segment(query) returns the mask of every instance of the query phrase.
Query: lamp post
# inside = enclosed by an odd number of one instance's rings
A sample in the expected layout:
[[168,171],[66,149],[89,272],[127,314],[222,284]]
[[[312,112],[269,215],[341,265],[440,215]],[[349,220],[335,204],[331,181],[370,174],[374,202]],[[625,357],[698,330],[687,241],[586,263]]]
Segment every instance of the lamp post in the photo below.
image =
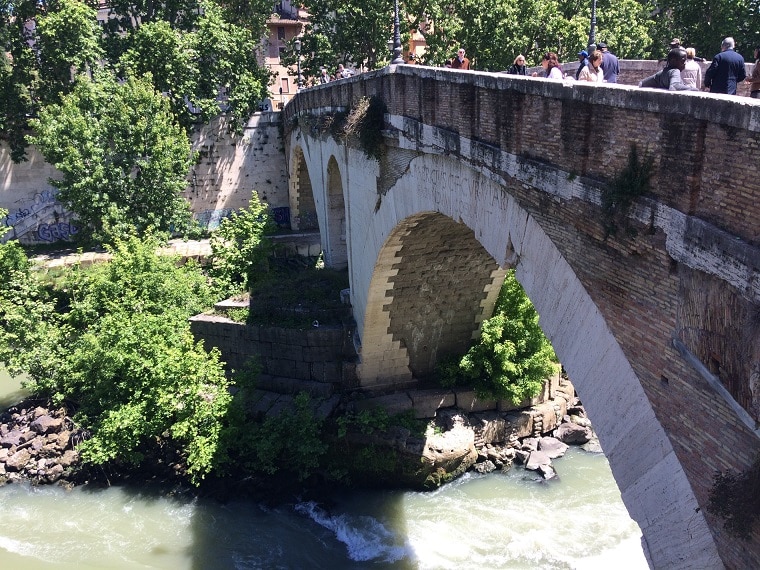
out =
[[394,25],[393,48],[392,54],[393,58],[391,62],[392,65],[401,64],[405,63],[401,54],[402,52],[400,34],[400,26],[399,15],[398,0],[394,0]]
[[596,45],[595,39],[596,17],[596,0],[592,0],[591,17],[589,36],[588,43],[588,50],[589,54],[596,50]]
[[300,90],[302,87],[302,80],[300,62],[300,53],[302,45],[300,38],[296,37],[294,44],[297,56],[297,90]]

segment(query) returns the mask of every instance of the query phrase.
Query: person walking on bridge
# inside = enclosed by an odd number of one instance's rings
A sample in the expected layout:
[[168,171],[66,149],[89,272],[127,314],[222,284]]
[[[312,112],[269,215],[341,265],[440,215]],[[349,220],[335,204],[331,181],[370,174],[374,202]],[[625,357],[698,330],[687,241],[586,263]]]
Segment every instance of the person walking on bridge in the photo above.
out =
[[705,87],[708,87],[711,93],[718,93],[736,95],[737,84],[745,80],[746,76],[745,66],[745,62],[742,56],[735,51],[735,43],[733,37],[727,37],[722,41],[721,48],[721,52],[715,55],[711,64],[705,74],[704,83]]
[[603,73],[601,66],[603,57],[601,51],[595,50],[589,57],[587,66],[582,69],[579,73],[578,78],[579,81],[587,81],[596,83],[600,83],[604,82]]
[[597,46],[602,53],[603,57],[602,64],[602,68],[605,82],[610,83],[617,83],[617,78],[620,72],[618,59],[616,55],[609,51],[607,43],[603,42],[599,42]]
[[465,55],[465,51],[461,46],[458,50],[457,54],[451,61],[451,69],[459,69],[470,70],[470,61]]
[[694,91],[698,91],[697,88],[686,84],[682,81],[681,72],[684,68],[686,63],[686,51],[680,48],[670,49],[667,58],[667,64],[665,68],[655,74],[644,79],[639,83],[639,87],[652,88],[667,89],[671,91],[681,91],[685,90]]

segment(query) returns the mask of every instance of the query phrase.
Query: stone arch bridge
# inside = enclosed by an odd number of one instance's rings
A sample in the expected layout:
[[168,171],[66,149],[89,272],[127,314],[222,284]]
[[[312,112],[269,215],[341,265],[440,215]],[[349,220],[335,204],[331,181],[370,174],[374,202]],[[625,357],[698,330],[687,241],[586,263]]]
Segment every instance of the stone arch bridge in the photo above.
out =
[[[283,112],[293,228],[319,228],[327,265],[348,268],[360,359],[357,369],[360,385],[367,390],[403,389],[426,381],[440,356],[464,351],[491,312],[506,270],[512,267],[540,314],[540,322],[590,414],[630,514],[642,528],[645,552],[654,568],[760,568],[760,535],[757,528],[748,542],[734,539],[706,506],[715,473],[723,470],[746,471],[760,450],[757,426],[760,378],[760,102],[748,98],[648,90],[619,85],[601,86],[416,66],[395,66],[300,92]],[[651,177],[645,194],[633,199],[637,176],[649,166]]]

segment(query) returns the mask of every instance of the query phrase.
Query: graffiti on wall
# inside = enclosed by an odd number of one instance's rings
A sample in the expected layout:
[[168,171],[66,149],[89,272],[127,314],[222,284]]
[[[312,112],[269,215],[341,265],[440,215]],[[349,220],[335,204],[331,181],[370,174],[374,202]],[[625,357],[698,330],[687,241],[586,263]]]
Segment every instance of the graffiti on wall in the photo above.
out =
[[199,213],[194,216],[197,223],[202,227],[210,231],[218,228],[222,220],[232,214],[234,210],[230,209],[220,209],[216,210],[207,210]]
[[50,224],[44,223],[40,224],[37,229],[37,236],[41,242],[71,241],[70,240],[78,231],[77,227],[70,222],[55,222]]
[[275,208],[271,208],[271,214],[274,221],[279,227],[290,227],[290,207],[277,207]]
[[3,224],[13,230],[8,237],[14,238],[23,243],[31,244],[38,243],[48,243],[60,241],[70,241],[73,235],[77,233],[77,228],[71,219],[70,215],[57,200],[57,191],[53,189],[46,189],[34,194],[32,200],[9,212],[7,216],[2,220]]

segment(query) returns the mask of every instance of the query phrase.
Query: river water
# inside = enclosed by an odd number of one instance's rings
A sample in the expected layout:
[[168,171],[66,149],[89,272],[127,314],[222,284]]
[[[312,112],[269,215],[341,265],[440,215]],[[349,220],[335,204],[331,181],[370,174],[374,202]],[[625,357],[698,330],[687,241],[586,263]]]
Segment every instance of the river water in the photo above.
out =
[[[168,495],[160,489],[116,487],[98,490],[79,488],[69,491],[50,486],[36,487],[14,484],[0,488],[0,568],[26,570],[49,569],[165,569],[169,570],[286,569],[445,569],[479,567],[513,569],[567,569],[592,570],[623,566],[628,570],[648,568],[640,545],[640,530],[627,514],[605,457],[573,448],[554,464],[560,477],[548,482],[518,467],[507,472],[481,475],[471,473],[434,492],[372,491],[338,491],[326,506],[308,502],[295,502],[270,509],[244,499],[223,504],[210,500]],[[16,382],[0,376],[0,404],[23,395]]]

